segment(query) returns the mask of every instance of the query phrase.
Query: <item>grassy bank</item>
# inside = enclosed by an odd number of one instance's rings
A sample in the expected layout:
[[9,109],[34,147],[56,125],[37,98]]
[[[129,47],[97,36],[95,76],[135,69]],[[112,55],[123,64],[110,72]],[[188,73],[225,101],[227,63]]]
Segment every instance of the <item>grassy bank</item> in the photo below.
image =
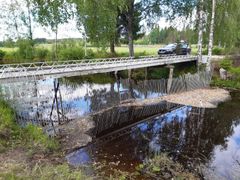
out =
[[53,166],[52,162],[53,163],[57,163],[51,160],[58,158],[59,160],[61,152],[59,144],[57,140],[50,138],[44,134],[41,128],[31,125],[25,127],[21,127],[16,123],[14,110],[7,104],[4,100],[0,99],[0,159],[1,163],[0,172],[0,179],[34,179],[40,177],[46,179],[53,177],[62,177],[62,179],[67,176],[71,177],[76,175],[77,177],[82,174],[74,174],[68,169],[66,165],[59,165]]
[[[214,76],[212,82],[212,86],[220,87],[224,88],[233,89],[240,89],[240,67],[235,67],[233,64],[233,60],[231,59],[224,59],[224,60],[217,64],[217,68],[214,70],[217,72]],[[222,68],[226,70],[227,72],[227,79],[221,79],[219,73],[220,68]]]
[[16,122],[15,117],[15,113],[14,111],[4,100],[0,99],[0,152],[3,152],[9,149],[20,147],[23,147],[29,149],[27,150],[36,151],[47,152],[55,150],[59,148],[58,144],[55,140],[50,138],[44,134],[41,128],[34,126],[30,124],[25,127],[24,128],[19,126]]

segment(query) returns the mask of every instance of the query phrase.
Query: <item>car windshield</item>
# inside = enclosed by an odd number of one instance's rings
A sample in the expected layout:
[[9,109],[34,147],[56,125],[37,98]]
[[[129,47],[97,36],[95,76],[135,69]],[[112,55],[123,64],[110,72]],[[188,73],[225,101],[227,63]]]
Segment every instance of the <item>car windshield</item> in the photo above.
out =
[[188,44],[182,44],[182,48],[188,48]]
[[175,48],[177,46],[174,44],[170,44],[166,46],[165,47],[165,48],[170,49],[171,48]]

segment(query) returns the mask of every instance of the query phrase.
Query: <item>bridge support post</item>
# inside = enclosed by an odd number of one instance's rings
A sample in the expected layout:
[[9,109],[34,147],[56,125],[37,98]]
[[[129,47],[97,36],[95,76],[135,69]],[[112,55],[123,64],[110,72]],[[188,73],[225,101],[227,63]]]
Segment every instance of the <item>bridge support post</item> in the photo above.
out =
[[146,67],[144,68],[145,72],[145,80],[148,80],[148,67]]
[[167,85],[167,94],[169,94],[171,89],[172,85],[173,78],[174,66],[169,66],[171,65],[167,66],[169,69],[169,75]]
[[131,79],[132,77],[132,69],[129,69],[128,72],[128,79]]

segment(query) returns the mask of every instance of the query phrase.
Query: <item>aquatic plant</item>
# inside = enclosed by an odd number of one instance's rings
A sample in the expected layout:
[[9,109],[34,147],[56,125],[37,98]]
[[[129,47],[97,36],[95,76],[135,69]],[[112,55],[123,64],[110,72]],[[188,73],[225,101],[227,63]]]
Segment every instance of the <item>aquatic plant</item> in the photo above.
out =
[[147,160],[145,163],[141,164],[137,167],[137,170],[141,172],[147,176],[152,178],[155,179],[190,179],[194,180],[195,179],[199,179],[196,175],[186,169],[180,164],[179,163],[172,160],[167,154],[163,153],[162,153],[158,155],[157,155],[151,159]]

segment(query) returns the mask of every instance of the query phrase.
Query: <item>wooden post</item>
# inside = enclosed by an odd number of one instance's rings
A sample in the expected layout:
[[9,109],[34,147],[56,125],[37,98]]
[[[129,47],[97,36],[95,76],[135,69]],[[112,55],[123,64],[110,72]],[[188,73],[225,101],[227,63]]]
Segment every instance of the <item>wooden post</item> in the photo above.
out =
[[167,66],[169,69],[169,76],[167,84],[167,92],[169,95],[172,85],[173,78],[174,66]]
[[145,70],[145,75],[144,86],[145,90],[144,95],[145,99],[147,99],[148,93],[147,88],[148,74],[148,67],[147,67],[143,69]]
[[148,67],[143,68],[145,69],[145,80],[148,80]]
[[132,69],[129,69],[128,72],[128,79],[131,79],[132,77]]

